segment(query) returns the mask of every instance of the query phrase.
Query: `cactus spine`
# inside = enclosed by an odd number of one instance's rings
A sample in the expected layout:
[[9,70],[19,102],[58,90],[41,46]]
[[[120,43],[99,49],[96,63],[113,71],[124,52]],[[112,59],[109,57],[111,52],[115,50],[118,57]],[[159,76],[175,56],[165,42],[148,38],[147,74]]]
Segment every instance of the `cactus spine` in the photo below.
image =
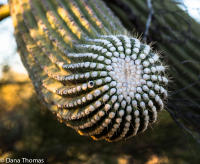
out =
[[120,22],[105,5],[102,1],[96,0],[68,0],[64,1],[58,0],[12,0],[10,3],[13,20],[15,27],[15,33],[22,60],[27,69],[35,87],[42,100],[52,112],[56,114],[60,121],[73,128],[83,135],[91,136],[94,139],[104,139],[108,141],[118,141],[122,139],[129,138],[147,129],[149,123],[155,122],[157,118],[157,112],[164,108],[164,100],[167,96],[166,86],[168,82],[165,72],[165,67],[161,62],[157,53],[153,52],[150,46],[142,43],[137,39],[128,34]]

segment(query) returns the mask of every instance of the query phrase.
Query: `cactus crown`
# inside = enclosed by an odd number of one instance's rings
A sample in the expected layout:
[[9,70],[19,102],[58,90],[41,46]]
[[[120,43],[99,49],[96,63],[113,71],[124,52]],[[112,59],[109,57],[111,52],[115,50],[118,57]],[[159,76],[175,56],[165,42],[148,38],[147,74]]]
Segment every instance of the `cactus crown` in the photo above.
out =
[[[150,46],[142,43],[138,39],[124,34],[124,28],[101,1],[94,1],[76,1],[68,0],[67,2],[58,0],[40,1],[37,0],[20,2],[12,0],[13,5],[19,5],[22,11],[13,11],[13,19],[17,22],[15,30],[18,44],[22,59],[39,94],[51,111],[56,114],[60,121],[64,122],[69,126],[77,130],[80,134],[90,136],[94,139],[104,139],[108,141],[116,141],[133,136],[147,129],[149,123],[155,122],[157,118],[157,111],[163,110],[164,106],[163,100],[167,97],[166,85],[169,82],[165,76],[165,68],[160,61],[159,55],[153,52]],[[119,35],[113,35],[116,30]],[[101,9],[98,5],[102,4]],[[25,43],[25,47],[21,46]]]

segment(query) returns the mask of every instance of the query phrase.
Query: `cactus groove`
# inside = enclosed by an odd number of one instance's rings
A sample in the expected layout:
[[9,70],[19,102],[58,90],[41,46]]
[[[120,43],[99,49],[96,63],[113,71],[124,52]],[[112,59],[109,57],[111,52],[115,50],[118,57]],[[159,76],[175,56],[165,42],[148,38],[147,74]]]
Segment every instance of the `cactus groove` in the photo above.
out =
[[55,113],[60,121],[73,128],[82,135],[91,136],[94,140],[104,139],[108,141],[117,141],[128,138],[146,130],[149,125],[157,120],[157,112],[164,108],[164,101],[167,97],[167,92],[166,88],[168,81],[165,71],[166,67],[161,63],[158,53],[153,52],[151,46],[145,44],[128,33],[119,21],[106,6],[101,0],[11,0],[10,4],[13,21],[15,28],[15,33],[21,57],[24,64],[27,69],[35,87],[42,100],[53,113]]

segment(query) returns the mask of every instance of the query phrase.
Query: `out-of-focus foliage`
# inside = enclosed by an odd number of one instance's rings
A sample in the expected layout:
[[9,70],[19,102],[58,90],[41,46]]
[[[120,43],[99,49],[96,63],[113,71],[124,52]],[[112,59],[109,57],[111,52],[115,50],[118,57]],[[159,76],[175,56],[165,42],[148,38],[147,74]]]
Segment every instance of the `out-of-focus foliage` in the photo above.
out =
[[108,163],[129,164],[127,163],[145,164],[168,163],[172,164],[197,163],[200,159],[198,153],[200,150],[199,146],[191,137],[186,134],[176,125],[167,112],[161,112],[160,119],[157,124],[144,133],[125,142],[113,143],[97,142],[87,137],[80,136],[73,130],[58,122],[52,114],[42,106],[36,97],[33,87],[27,77],[13,72],[5,68],[6,72],[4,72],[3,77],[0,82],[4,81],[4,84],[0,86],[0,96],[1,94],[0,104],[0,158],[4,158],[8,157],[13,158],[19,158],[23,157],[32,158],[45,158],[48,162],[53,164],[78,163],[83,163],[88,164],[95,163],[99,164]]

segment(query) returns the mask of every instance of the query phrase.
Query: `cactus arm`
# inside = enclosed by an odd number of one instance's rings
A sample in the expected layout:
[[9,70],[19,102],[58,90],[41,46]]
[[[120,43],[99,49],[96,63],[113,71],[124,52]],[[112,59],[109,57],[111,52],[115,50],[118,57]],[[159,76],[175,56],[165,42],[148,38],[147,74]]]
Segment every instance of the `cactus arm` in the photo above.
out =
[[65,1],[57,0],[11,0],[10,3],[12,16],[15,29],[15,34],[22,60],[30,75],[30,77],[41,99],[45,104],[57,117],[60,121],[73,128],[82,135],[90,136],[97,140],[104,139],[110,142],[117,141],[134,136],[138,133],[145,131],[149,125],[157,120],[157,113],[163,109],[167,93],[167,87],[168,80],[165,72],[166,68],[159,58],[159,54],[153,51],[151,46],[144,44],[138,39],[133,37],[127,32],[118,19],[102,1],[92,0],[69,0]]
[[10,14],[9,5],[0,5],[0,21],[9,16],[10,16]]

